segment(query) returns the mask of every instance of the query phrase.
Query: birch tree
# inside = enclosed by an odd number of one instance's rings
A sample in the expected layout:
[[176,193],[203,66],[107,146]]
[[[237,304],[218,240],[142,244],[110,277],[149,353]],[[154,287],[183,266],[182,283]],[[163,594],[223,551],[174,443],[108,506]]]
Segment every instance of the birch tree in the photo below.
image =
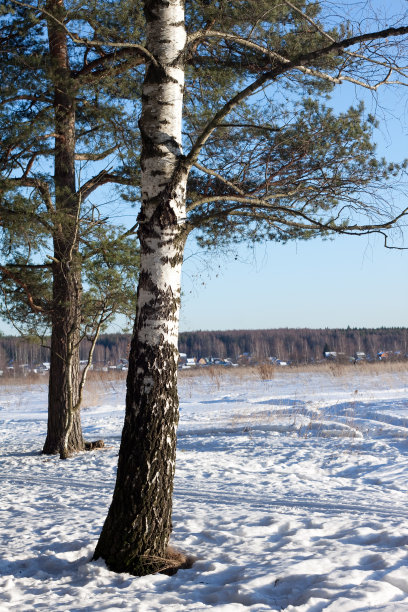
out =
[[329,19],[330,3],[303,0],[261,1],[144,0],[145,31],[140,56],[145,63],[140,130],[142,144],[141,165],[141,204],[138,220],[141,260],[136,317],[130,355],[125,417],[114,496],[93,557],[103,559],[111,570],[141,575],[160,570],[172,564],[168,553],[178,414],[177,377],[177,344],[180,301],[180,274],[185,242],[189,232],[196,231],[202,244],[243,240],[310,238],[317,235],[384,233],[407,213],[403,206],[398,212],[390,206],[390,191],[384,191],[388,178],[397,181],[402,168],[376,159],[370,135],[375,119],[364,116],[363,108],[352,108],[338,115],[317,101],[318,94],[325,94],[346,81],[375,92],[381,85],[406,84],[406,39],[408,18],[370,28],[373,22],[343,23]]

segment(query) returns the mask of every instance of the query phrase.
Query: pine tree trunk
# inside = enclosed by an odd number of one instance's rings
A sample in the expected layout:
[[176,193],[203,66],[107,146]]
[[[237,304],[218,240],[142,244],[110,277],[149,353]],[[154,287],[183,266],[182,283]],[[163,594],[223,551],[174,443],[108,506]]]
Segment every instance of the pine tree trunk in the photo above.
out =
[[[48,30],[51,65],[51,77],[54,82],[55,144],[55,168],[54,172],[55,194],[54,229],[53,292],[51,344],[51,360],[49,385],[48,428],[43,454],[59,454],[63,459],[73,452],[84,449],[78,402],[79,374],[79,329],[81,317],[81,276],[78,255],[78,230],[80,203],[76,194],[75,165],[75,93],[70,72],[66,34],[55,19],[50,18],[48,22]],[[64,18],[63,0],[49,0],[48,9],[61,23]]]
[[147,25],[147,47],[158,62],[148,64],[145,77],[140,125],[142,140],[142,208],[139,216],[140,270],[136,319],[130,353],[126,403],[126,413],[119,458],[117,479],[112,502],[93,558],[103,558],[110,570],[142,575],[157,571],[166,566],[168,541],[172,528],[171,516],[178,416],[177,372],[178,356],[178,326],[180,302],[180,280],[184,243],[186,173],[179,166],[181,155],[181,129],[184,70],[182,53],[185,44],[184,5],[183,0],[152,0],[144,2]]
[[79,337],[78,322],[80,315],[80,295],[81,287],[77,272],[65,267],[55,265],[53,282],[54,288],[54,304],[51,340],[51,358],[49,384],[47,436],[43,450],[44,454],[54,454],[58,453],[64,458],[74,452],[84,450],[84,443],[81,426],[80,413],[76,408],[79,386],[79,350],[78,343]]

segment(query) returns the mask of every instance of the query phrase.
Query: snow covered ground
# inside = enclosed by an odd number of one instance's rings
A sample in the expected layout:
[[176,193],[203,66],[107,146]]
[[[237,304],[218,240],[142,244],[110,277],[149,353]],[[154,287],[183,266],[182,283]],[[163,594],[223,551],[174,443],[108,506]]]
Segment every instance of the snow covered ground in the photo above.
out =
[[371,370],[349,367],[339,376],[317,371],[279,371],[272,380],[262,380],[253,372],[185,376],[180,382],[181,409],[174,505],[174,545],[197,557],[194,566],[172,577],[157,575],[140,578],[110,573],[101,562],[89,562],[109,504],[113,486],[123,416],[124,382],[94,384],[88,391],[83,420],[86,439],[105,438],[108,449],[79,455],[66,461],[38,455],[46,433],[46,385],[12,387],[0,386],[0,611],[157,611],[217,610],[227,612],[280,610],[305,612],[383,610],[408,610],[408,374],[378,367]]

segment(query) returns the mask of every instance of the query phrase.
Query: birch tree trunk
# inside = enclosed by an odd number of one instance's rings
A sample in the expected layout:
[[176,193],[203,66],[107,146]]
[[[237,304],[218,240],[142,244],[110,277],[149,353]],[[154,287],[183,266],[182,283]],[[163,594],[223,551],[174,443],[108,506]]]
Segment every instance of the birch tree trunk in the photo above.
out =
[[180,279],[185,237],[183,230],[185,215],[186,172],[179,163],[182,157],[181,133],[184,74],[183,52],[185,44],[184,0],[146,0],[144,6],[147,28],[147,48],[155,59],[147,65],[143,91],[140,127],[142,138],[142,207],[139,217],[140,271],[136,319],[130,353],[126,403],[126,413],[119,457],[117,480],[111,505],[93,559],[103,558],[111,570],[141,575],[157,571],[166,566],[168,540],[172,529],[171,516],[178,416],[177,372],[178,354],[178,328],[180,301]]
[[[53,275],[53,289],[50,374],[47,436],[43,450],[46,455],[59,453],[62,458],[73,452],[83,450],[84,446],[79,411],[74,409],[78,401],[79,378],[79,329],[81,317],[81,272],[78,257],[78,228],[80,203],[76,194],[75,167],[75,92],[70,74],[66,33],[56,20],[50,18],[48,22],[48,32],[51,64],[50,68],[54,86],[55,140],[55,168],[54,172],[55,192],[55,209],[52,213],[53,221],[54,260],[52,265]],[[48,9],[61,23],[64,13],[63,0],[49,0]]]

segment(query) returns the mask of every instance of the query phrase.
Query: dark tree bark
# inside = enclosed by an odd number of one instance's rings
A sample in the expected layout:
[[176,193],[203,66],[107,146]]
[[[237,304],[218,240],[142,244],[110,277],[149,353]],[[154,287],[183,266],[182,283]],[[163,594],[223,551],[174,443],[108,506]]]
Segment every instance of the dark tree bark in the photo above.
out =
[[55,264],[53,281],[54,297],[51,343],[51,361],[50,365],[48,419],[47,436],[43,450],[44,454],[54,454],[59,453],[61,457],[65,457],[74,452],[84,450],[80,413],[77,405],[79,394],[79,334],[78,323],[80,316],[80,284],[79,273]]
[[[52,307],[51,356],[48,415],[48,430],[43,452],[47,454],[60,453],[60,457],[66,457],[70,453],[84,449],[78,402],[79,376],[79,329],[81,317],[81,276],[78,258],[78,227],[80,202],[76,194],[75,167],[75,92],[70,74],[66,32],[50,17],[48,23],[48,30],[52,77],[55,84],[54,93],[55,135],[55,210],[51,212],[54,219],[53,301]],[[63,0],[49,0],[48,9],[61,23],[63,17]]]

